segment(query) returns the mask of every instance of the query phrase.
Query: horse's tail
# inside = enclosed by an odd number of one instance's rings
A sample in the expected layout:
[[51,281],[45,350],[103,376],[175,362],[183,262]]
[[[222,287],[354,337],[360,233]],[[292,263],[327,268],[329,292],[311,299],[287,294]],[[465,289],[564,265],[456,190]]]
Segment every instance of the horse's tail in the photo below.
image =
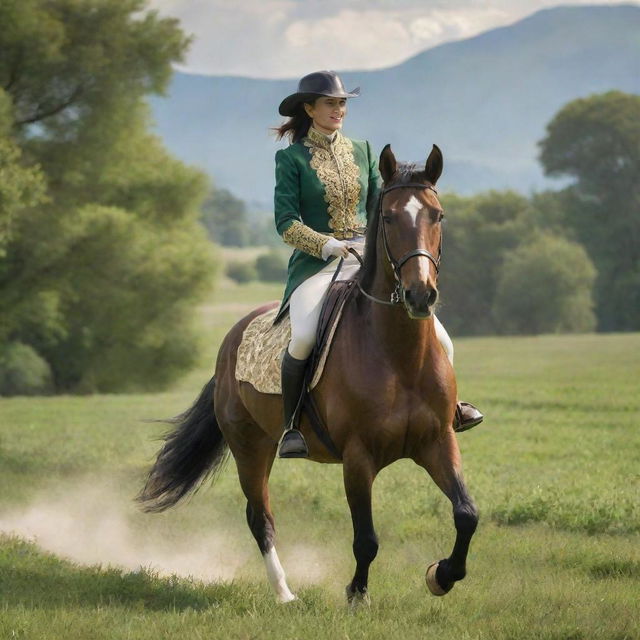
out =
[[206,479],[220,469],[227,456],[228,448],[216,419],[213,406],[214,377],[203,388],[198,398],[190,409],[166,422],[178,426],[164,437],[165,443],[159,454],[143,489],[137,498],[146,512],[160,512],[174,505],[185,496],[196,491]]

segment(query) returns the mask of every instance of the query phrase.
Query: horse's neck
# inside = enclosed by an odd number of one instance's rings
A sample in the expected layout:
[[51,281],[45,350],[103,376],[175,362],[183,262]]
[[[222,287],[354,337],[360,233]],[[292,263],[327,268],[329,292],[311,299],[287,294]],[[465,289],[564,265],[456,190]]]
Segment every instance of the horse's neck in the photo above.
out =
[[[433,317],[425,319],[411,319],[408,315],[404,305],[399,304],[391,306],[370,302],[371,308],[372,330],[373,338],[378,346],[385,350],[389,360],[393,362],[396,369],[414,372],[422,368],[426,362],[440,352],[433,349],[437,342]],[[381,299],[389,299],[389,294],[395,287],[395,279],[379,272],[373,279],[372,294]]]

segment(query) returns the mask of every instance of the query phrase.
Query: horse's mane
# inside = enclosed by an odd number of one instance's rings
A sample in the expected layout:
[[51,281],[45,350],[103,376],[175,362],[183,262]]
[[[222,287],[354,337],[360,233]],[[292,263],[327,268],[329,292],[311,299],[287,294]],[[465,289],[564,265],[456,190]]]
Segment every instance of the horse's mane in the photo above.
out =
[[362,286],[366,291],[371,285],[377,262],[377,239],[379,223],[380,205],[383,189],[398,184],[405,184],[413,182],[425,182],[425,178],[424,169],[418,169],[418,165],[414,163],[399,163],[395,172],[392,178],[388,184],[383,184],[377,199],[375,209],[370,215],[367,227],[366,238],[366,245],[364,263],[359,274],[359,279]]

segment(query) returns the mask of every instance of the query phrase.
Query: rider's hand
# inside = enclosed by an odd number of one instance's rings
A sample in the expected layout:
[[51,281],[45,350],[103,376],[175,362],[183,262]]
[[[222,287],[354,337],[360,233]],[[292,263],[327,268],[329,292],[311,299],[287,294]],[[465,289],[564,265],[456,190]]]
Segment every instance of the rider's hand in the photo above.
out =
[[330,256],[334,256],[338,258],[346,258],[349,254],[348,249],[349,245],[345,242],[331,237],[327,241],[322,248],[322,259],[327,260]]

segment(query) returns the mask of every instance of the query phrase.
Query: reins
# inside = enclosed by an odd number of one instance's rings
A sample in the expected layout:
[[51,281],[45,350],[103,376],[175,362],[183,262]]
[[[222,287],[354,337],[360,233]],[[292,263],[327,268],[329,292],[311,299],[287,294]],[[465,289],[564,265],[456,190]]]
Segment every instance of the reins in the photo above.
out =
[[[358,280],[358,288],[363,295],[374,302],[386,305],[393,306],[402,302],[403,295],[403,291],[401,283],[401,269],[411,258],[418,257],[426,257],[431,261],[435,268],[437,273],[439,273],[440,264],[442,252],[442,233],[440,239],[437,258],[432,253],[425,249],[417,249],[406,253],[398,260],[394,259],[389,248],[385,225],[382,213],[382,202],[385,195],[390,191],[403,188],[408,188],[427,189],[432,191],[437,194],[437,190],[431,185],[420,183],[406,183],[393,185],[382,190],[379,197],[378,204],[378,221],[382,226],[383,243],[387,259],[392,267],[396,284],[394,290],[390,296],[390,301],[383,300],[372,295],[365,291],[362,286],[360,280]],[[350,248],[349,251],[356,256],[362,266],[364,264],[362,258],[354,249]]]

